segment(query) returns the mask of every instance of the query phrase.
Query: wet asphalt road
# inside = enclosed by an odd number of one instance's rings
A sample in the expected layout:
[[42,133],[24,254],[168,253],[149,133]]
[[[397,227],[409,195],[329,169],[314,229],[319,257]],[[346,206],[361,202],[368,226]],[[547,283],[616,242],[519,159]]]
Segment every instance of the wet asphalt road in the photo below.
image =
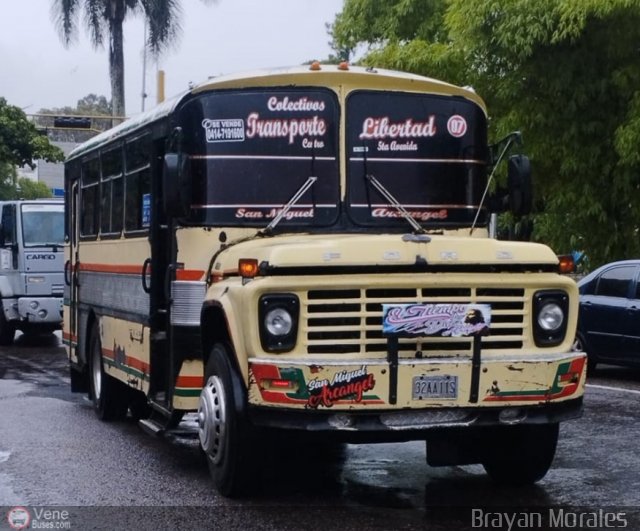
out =
[[570,506],[584,514],[592,511],[627,512],[627,529],[636,529],[640,500],[640,370],[605,367],[588,380],[584,418],[563,424],[554,466],[544,479],[533,487],[510,489],[494,487],[479,466],[430,468],[426,465],[424,443],[348,445],[342,452],[317,454],[317,449],[289,448],[265,466],[261,491],[250,499],[237,501],[216,496],[194,440],[187,438],[160,439],[147,435],[132,421],[111,424],[98,421],[84,396],[70,394],[65,353],[58,334],[30,340],[21,335],[12,348],[0,347],[0,529],[10,529],[3,513],[12,507],[64,506],[71,512],[66,523],[73,529],[435,529],[492,528],[506,520],[472,520],[473,507],[488,512],[544,511],[547,507]]

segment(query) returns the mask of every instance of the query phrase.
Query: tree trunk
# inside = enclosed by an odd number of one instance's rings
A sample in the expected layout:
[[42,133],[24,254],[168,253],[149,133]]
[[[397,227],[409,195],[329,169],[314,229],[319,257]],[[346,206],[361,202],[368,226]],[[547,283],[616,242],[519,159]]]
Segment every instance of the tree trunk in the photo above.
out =
[[124,0],[111,0],[109,8],[110,43],[109,48],[109,58],[112,106],[113,124],[114,126],[122,122],[125,116],[124,70],[123,37],[123,22],[126,9]]

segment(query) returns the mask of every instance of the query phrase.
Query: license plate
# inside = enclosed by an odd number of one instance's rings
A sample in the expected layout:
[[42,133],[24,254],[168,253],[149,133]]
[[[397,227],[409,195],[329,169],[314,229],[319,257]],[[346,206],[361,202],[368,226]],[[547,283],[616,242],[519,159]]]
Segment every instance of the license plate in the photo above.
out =
[[412,398],[415,400],[428,399],[456,399],[458,394],[458,377],[450,375],[440,375],[436,376],[413,376]]

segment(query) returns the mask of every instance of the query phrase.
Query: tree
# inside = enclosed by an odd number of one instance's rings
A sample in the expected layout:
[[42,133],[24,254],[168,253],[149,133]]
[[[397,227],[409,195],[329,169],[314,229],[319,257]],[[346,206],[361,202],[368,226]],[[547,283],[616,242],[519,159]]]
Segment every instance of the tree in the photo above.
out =
[[[52,141],[81,143],[96,135],[99,131],[103,131],[112,127],[111,110],[111,103],[104,95],[89,94],[78,101],[76,107],[67,106],[55,108],[42,108],[33,116],[34,122],[41,130],[45,130]],[[69,128],[65,129],[55,128],[55,117],[74,117],[72,116],[90,117],[90,125],[88,129]]]
[[[181,9],[179,0],[52,0],[52,14],[64,44],[68,47],[77,37],[77,21],[82,10],[93,48],[101,48],[108,37],[109,64],[113,117],[125,117],[123,33],[123,22],[129,14],[141,14],[145,17],[148,27],[147,46],[151,52],[156,57],[170,46],[176,43],[179,34]],[[204,2],[212,2],[216,0],[200,0]]]
[[379,10],[377,0],[345,0],[344,11],[337,16],[332,27],[335,48],[366,46],[365,63],[411,71],[465,85],[473,85],[486,100],[491,114],[490,132],[495,139],[514,129],[521,129],[532,161],[537,193],[534,237],[562,252],[578,249],[585,250],[593,266],[616,259],[640,255],[640,150],[640,64],[637,59],[637,43],[640,39],[640,3],[629,0],[584,0],[577,2],[566,0],[491,0],[391,0],[388,11]]
[[40,133],[34,124],[29,121],[23,111],[18,107],[9,105],[4,98],[0,98],[0,163],[5,163],[15,166],[21,166],[28,165],[33,168],[35,159],[43,159],[49,162],[58,162],[64,160],[64,155],[60,149],[50,144],[48,138]]
[[19,108],[8,104],[4,98],[0,98],[0,199],[16,198],[20,182],[17,178],[16,167],[27,165],[34,168],[34,160],[41,159],[51,162],[63,161],[64,156],[60,149],[50,144],[48,138],[40,133],[34,124],[30,122],[24,112]]
[[112,110],[111,102],[103,95],[97,95],[92,93],[78,100],[76,107],[67,106],[58,108],[44,108],[39,110],[38,114],[58,115],[71,116],[75,115],[80,116],[112,116]]

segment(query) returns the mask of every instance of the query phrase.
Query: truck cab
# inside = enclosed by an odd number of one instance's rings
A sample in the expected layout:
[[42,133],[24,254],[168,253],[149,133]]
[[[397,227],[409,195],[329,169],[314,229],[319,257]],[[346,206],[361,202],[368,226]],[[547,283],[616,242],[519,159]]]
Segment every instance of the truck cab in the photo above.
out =
[[41,200],[0,201],[0,345],[11,345],[17,329],[26,334],[46,333],[61,328],[64,284],[63,274],[64,204],[61,200]]

